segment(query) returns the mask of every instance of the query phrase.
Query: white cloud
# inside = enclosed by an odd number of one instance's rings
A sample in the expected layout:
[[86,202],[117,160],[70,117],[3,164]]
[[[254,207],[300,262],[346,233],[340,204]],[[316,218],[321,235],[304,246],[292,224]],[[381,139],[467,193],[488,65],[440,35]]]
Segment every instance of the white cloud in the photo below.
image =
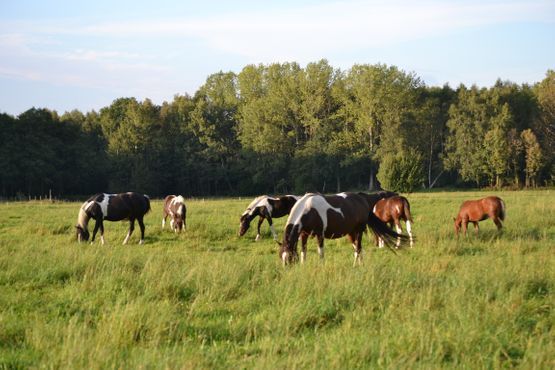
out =
[[171,39],[187,37],[200,40],[216,50],[241,56],[251,60],[264,61],[289,60],[304,61],[318,59],[331,53],[375,47],[400,42],[405,42],[432,35],[439,35],[465,28],[517,21],[555,21],[555,3],[551,1],[475,1],[428,1],[424,2],[408,1],[363,1],[328,3],[322,5],[291,8],[270,13],[258,11],[238,14],[215,15],[211,17],[136,21],[92,24],[74,27],[67,31],[58,27],[50,28],[51,32],[68,32],[91,36],[117,38],[137,37]]

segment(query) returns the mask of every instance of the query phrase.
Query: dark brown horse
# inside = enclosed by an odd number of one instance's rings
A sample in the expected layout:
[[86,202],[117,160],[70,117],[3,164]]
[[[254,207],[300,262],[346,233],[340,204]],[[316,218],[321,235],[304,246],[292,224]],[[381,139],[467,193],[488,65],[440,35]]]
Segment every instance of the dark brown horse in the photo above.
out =
[[506,214],[505,202],[500,198],[496,196],[490,196],[477,200],[471,200],[463,202],[456,218],[454,218],[456,235],[458,236],[461,226],[466,237],[467,234],[467,226],[469,222],[474,224],[475,231],[477,235],[479,229],[478,222],[486,219],[491,218],[495,224],[498,230],[502,229],[502,221],[504,221]]
[[80,208],[76,227],[77,231],[77,238],[79,242],[89,240],[88,222],[91,218],[96,220],[91,241],[93,244],[97,232],[100,228],[101,242],[104,245],[104,229],[103,220],[114,221],[129,220],[130,224],[129,230],[122,244],[127,243],[134,229],[134,223],[137,219],[141,230],[141,237],[139,244],[144,244],[144,234],[145,228],[143,220],[144,215],[150,210],[150,201],[148,196],[142,194],[131,192],[117,194],[97,194],[89,198]]
[[384,239],[386,243],[390,243],[392,238],[401,237],[404,241],[406,236],[401,236],[393,231],[373,214],[364,194],[350,193],[341,193],[336,195],[326,196],[319,194],[309,193],[299,199],[292,209],[287,221],[279,255],[284,265],[297,260],[297,244],[300,237],[301,243],[301,262],[305,262],[307,240],[309,236],[316,236],[318,243],[318,250],[320,258],[324,259],[324,238],[331,239],[347,236],[353,245],[354,251],[354,264],[362,261],[362,237],[368,226],[376,234]]
[[[400,196],[394,196],[382,199],[377,202],[373,208],[373,213],[382,221],[389,224],[392,229],[395,224],[396,233],[402,234],[401,221],[405,221],[406,228],[410,241],[410,246],[412,247],[414,243],[412,232],[412,225],[413,221],[411,216],[410,205],[406,197]],[[379,237],[377,241],[380,248],[384,246],[384,241]],[[398,248],[400,245],[400,239],[398,239],[396,245]]]
[[274,228],[272,219],[282,217],[289,214],[290,211],[296,202],[300,197],[293,195],[288,195],[275,198],[264,195],[256,198],[251,202],[240,218],[240,225],[239,236],[243,236],[250,227],[250,223],[255,217],[259,217],[257,229],[256,241],[260,240],[260,228],[265,219],[268,221],[274,240],[277,240],[277,235]]
[[184,199],[180,194],[179,196],[173,195],[169,195],[165,197],[164,202],[162,228],[166,227],[165,226],[167,217],[170,216],[170,226],[173,231],[177,232],[181,232],[183,228],[186,228],[186,208],[185,204]]

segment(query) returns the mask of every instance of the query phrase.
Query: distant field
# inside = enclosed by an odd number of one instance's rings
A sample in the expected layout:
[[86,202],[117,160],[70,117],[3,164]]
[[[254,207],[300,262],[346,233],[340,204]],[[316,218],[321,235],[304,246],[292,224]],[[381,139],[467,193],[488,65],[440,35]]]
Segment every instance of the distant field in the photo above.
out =
[[[369,236],[364,238],[364,265],[352,268],[352,248],[346,240],[326,241],[326,263],[319,262],[315,240],[309,240],[307,264],[283,269],[266,223],[262,241],[254,243],[256,221],[243,239],[238,237],[239,216],[251,199],[188,200],[187,230],[179,236],[161,228],[161,201],[154,201],[146,220],[146,245],[138,245],[138,226],[128,246],[122,246],[128,223],[105,223],[107,245],[76,244],[73,228],[80,203],[21,202],[0,204],[0,369],[40,368],[349,368],[498,368],[511,367],[555,369],[555,191],[544,191],[495,192],[506,201],[507,215],[504,232],[499,236],[491,220],[482,222],[479,237],[454,239],[452,220],[463,200],[481,197],[494,192],[445,192],[409,194],[417,242],[414,248],[401,251],[398,255],[371,245]],[[285,218],[275,220],[281,237]]]

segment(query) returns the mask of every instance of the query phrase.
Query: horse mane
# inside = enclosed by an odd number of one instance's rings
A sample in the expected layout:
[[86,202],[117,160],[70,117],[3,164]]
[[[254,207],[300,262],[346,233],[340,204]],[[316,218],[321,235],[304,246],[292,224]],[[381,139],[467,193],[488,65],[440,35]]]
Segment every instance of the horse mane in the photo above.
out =
[[91,217],[87,214],[86,209],[90,207],[94,202],[92,201],[85,201],[80,208],[78,216],[77,225],[78,226],[85,230],[87,229],[88,223]]

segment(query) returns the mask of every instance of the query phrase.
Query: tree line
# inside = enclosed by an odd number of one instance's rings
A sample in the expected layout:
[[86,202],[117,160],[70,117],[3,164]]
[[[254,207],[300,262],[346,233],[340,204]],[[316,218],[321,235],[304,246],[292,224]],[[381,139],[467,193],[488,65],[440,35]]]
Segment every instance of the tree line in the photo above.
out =
[[407,191],[436,187],[520,187],[553,185],[555,178],[555,71],[549,70],[542,81],[532,86],[499,80],[490,88],[458,86],[428,87],[418,76],[388,65],[355,65],[345,71],[332,67],[325,59],[302,67],[296,63],[248,65],[239,73],[221,72],[210,75],[194,95],[175,95],[173,101],[157,105],[148,99],[120,98],[98,111],[82,112],[75,110],[60,115],[53,110],[32,108],[16,117],[0,113],[0,193],[4,197],[46,194],[50,191],[57,196],[81,195],[104,191],[115,192],[133,190],[156,196],[177,193],[188,196],[302,193],[306,191],[335,192],[352,189],[376,189],[379,185],[390,190]]

